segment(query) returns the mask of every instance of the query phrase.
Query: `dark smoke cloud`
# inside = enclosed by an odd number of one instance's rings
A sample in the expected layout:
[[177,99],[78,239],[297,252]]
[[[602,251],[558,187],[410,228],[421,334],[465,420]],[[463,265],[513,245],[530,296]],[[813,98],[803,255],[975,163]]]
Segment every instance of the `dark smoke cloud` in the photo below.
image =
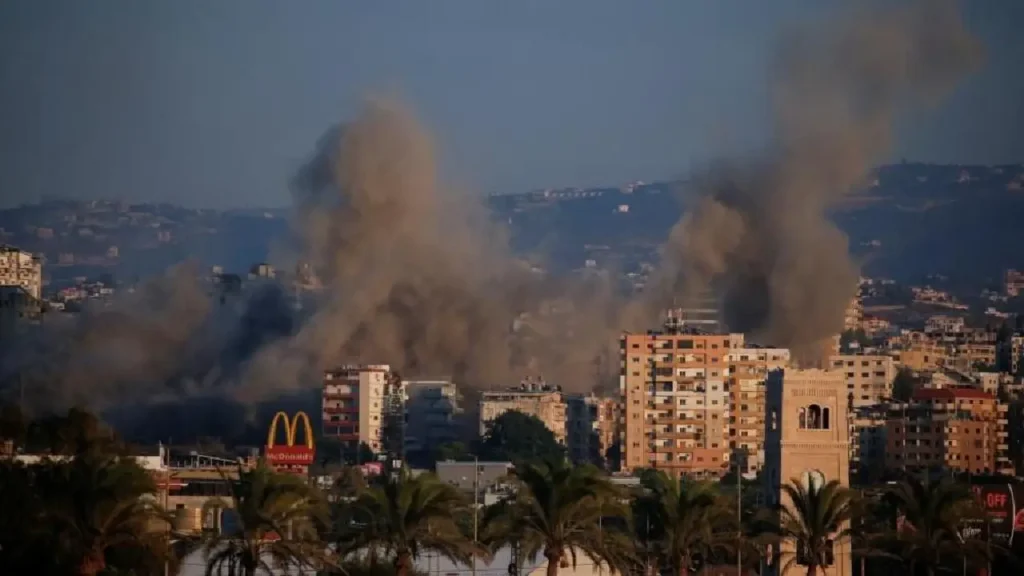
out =
[[[512,384],[524,375],[541,375],[571,391],[584,391],[613,380],[618,371],[617,337],[621,330],[649,328],[665,306],[714,287],[722,293],[730,326],[808,355],[842,326],[842,311],[853,293],[857,273],[848,256],[845,237],[824,217],[828,206],[860,184],[866,172],[888,152],[895,112],[941,95],[976,62],[977,49],[950,6],[922,3],[895,10],[859,15],[794,39],[782,52],[777,78],[777,129],[773,148],[758,161],[719,164],[702,179],[706,193],[670,234],[658,274],[645,295],[626,301],[608,276],[555,278],[535,271],[509,251],[506,230],[491,221],[479,197],[442,186],[437,176],[432,141],[410,113],[391,101],[373,101],[355,121],[329,130],[294,181],[294,238],[281,257],[284,271],[307,265],[321,288],[303,297],[304,308],[297,311],[290,286],[258,285],[226,298],[189,266],[175,268],[113,306],[43,330],[41,338],[29,338],[4,357],[6,381],[28,381],[31,399],[40,408],[78,403],[122,413],[138,429],[190,420],[197,430],[234,412],[219,407],[272,405],[286,396],[298,403],[317,388],[324,370],[345,363],[389,363],[407,376],[449,376],[471,389]],[[164,410],[160,419],[135,408],[144,404]],[[240,429],[240,424],[220,421],[223,430]]]
[[915,2],[896,9],[857,12],[840,19],[837,26],[818,27],[794,36],[781,50],[776,72],[776,129],[772,150],[759,161],[715,166],[700,180],[705,192],[691,212],[671,231],[662,288],[692,293],[711,285],[723,296],[726,321],[733,330],[751,332],[778,345],[791,347],[800,359],[820,359],[821,345],[842,329],[844,309],[855,294],[858,271],[849,256],[846,238],[825,215],[839,198],[863,185],[870,169],[890,153],[895,119],[901,110],[935,102],[978,63],[981,50],[963,26],[951,2]]

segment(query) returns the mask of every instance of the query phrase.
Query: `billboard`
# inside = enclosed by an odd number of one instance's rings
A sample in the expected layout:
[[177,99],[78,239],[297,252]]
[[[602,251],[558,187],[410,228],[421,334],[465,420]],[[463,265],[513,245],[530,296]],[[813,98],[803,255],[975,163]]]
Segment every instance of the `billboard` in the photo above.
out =
[[972,490],[986,513],[988,531],[993,543],[1000,545],[1008,549],[1016,542],[1018,547],[1024,545],[1024,487],[1007,484],[972,485]]
[[[313,433],[309,418],[305,413],[300,411],[291,420],[285,412],[276,413],[270,425],[265,451],[265,455],[269,463],[274,466],[287,467],[308,467],[314,462],[315,450]],[[286,444],[280,446],[274,442],[277,435],[278,425],[282,420],[284,424]],[[296,446],[296,437],[300,421],[304,426],[304,443]]]

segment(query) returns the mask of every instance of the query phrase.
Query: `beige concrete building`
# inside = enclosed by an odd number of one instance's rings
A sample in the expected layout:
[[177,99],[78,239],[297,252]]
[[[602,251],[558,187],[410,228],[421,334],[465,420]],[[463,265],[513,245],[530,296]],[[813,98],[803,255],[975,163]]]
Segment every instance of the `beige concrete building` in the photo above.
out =
[[620,433],[622,439],[621,470],[628,471],[643,468],[659,468],[671,473],[698,476],[718,476],[729,468],[730,450],[727,438],[729,429],[729,397],[727,386],[730,369],[728,355],[731,350],[743,347],[743,334],[708,334],[693,330],[664,333],[626,334],[621,338],[620,394],[622,401],[622,422]]
[[30,253],[10,246],[0,245],[0,286],[19,286],[23,288],[35,299],[41,299],[42,275],[42,263],[40,258]]
[[1015,474],[1008,456],[1007,408],[992,394],[972,388],[919,389],[909,404],[891,404],[887,424],[887,466],[895,470],[923,471],[938,467],[962,472]]
[[559,443],[565,445],[567,440],[566,428],[567,414],[567,405],[560,390],[536,382],[524,381],[519,387],[501,391],[482,392],[479,406],[480,422],[480,435],[486,434],[488,424],[501,415],[509,411],[516,411],[536,417],[552,432]]
[[334,437],[348,444],[350,449],[357,449],[360,443],[365,443],[375,452],[381,451],[384,446],[383,432],[390,403],[398,397],[400,411],[404,409],[404,394],[401,390],[401,383],[388,365],[349,365],[325,372],[322,395],[322,433],[324,437]]
[[[820,485],[836,479],[843,486],[849,486],[849,440],[847,388],[843,373],[830,370],[809,370],[783,369],[774,371],[769,376],[766,387],[765,464],[765,488],[769,505],[792,506],[781,490],[782,485],[791,481]],[[820,568],[818,574],[824,576],[851,576],[851,543],[837,537],[833,550],[834,561],[831,565]],[[793,557],[796,548],[792,541],[784,541],[774,551],[774,560],[767,566],[767,573],[779,575],[783,567],[789,568],[783,574],[804,574],[807,568],[798,562],[788,563]]]
[[844,373],[846,381],[848,394],[853,408],[858,408],[878,404],[891,397],[892,393],[892,385],[896,375],[896,366],[892,357],[884,355],[836,355],[830,357],[828,365],[831,369]]
[[567,426],[567,442],[570,459],[577,464],[604,461],[608,450],[618,438],[618,399],[597,396],[593,394],[567,396],[568,421]]
[[731,349],[726,356],[728,367],[728,406],[729,412],[728,441],[731,452],[730,460],[733,466],[739,467],[744,477],[753,478],[761,468],[764,460],[764,442],[765,382],[769,371],[788,366],[790,361],[790,350],[783,348],[768,348],[746,347]]

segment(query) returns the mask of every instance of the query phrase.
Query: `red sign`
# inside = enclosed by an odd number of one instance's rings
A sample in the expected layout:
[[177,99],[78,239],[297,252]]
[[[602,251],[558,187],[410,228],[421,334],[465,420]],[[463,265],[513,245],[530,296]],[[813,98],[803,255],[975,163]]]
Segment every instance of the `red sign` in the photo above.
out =
[[[307,467],[313,463],[315,455],[315,450],[312,429],[309,418],[305,413],[300,411],[296,413],[293,419],[289,419],[288,415],[283,412],[278,412],[272,420],[265,449],[266,458],[271,465],[285,467]],[[286,445],[276,445],[275,440],[279,419],[284,421],[286,437]],[[298,425],[301,420],[304,425],[305,443],[299,445],[295,444]]]

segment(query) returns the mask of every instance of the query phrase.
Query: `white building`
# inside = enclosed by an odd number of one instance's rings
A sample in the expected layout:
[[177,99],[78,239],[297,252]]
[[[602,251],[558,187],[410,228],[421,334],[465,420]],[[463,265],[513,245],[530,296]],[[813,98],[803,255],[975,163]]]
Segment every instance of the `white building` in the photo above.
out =
[[0,245],[0,286],[21,286],[32,296],[37,299],[41,299],[42,275],[42,264],[40,258],[30,253],[10,246]]
[[351,449],[357,449],[360,443],[365,443],[376,453],[384,448],[384,428],[393,403],[397,400],[400,413],[405,403],[400,382],[387,364],[378,365],[349,365],[325,372],[322,396],[322,432],[324,437],[333,437],[349,444]]

